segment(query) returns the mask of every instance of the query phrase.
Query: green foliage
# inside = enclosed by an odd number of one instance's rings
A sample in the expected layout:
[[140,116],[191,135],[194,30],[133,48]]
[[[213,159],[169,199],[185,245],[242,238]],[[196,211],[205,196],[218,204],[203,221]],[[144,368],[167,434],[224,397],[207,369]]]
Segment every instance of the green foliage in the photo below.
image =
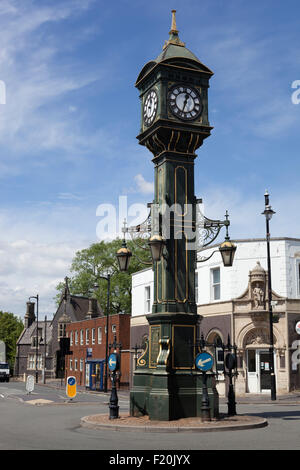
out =
[[[120,239],[116,239],[111,242],[106,242],[102,241],[91,245],[90,247],[77,252],[72,262],[71,269],[72,276],[69,282],[70,293],[76,295],[90,296],[95,294],[103,310],[106,311],[107,299],[107,280],[98,278],[96,274],[106,276],[109,271],[111,276],[110,287],[110,313],[118,313],[122,312],[127,313],[131,313],[131,274],[144,268],[152,264],[145,265],[141,261],[150,262],[150,254],[149,249],[145,247],[145,241],[134,242],[128,241],[127,245],[132,252],[133,256],[131,258],[129,269],[127,273],[122,273],[119,271],[116,254],[122,243]],[[57,303],[59,303],[64,286],[64,281],[57,286],[58,293],[56,297]],[[93,289],[96,282],[99,287],[94,292]]]
[[16,343],[24,327],[22,320],[16,316],[12,313],[0,311],[0,338],[6,345],[6,359],[12,369],[15,361],[16,351]]

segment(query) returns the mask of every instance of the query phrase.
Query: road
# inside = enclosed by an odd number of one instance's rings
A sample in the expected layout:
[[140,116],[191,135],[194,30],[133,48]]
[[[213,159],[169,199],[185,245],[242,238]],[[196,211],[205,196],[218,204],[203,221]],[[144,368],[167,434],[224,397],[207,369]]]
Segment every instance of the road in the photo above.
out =
[[[40,385],[36,385],[33,393],[27,396],[24,382],[11,382],[9,383],[0,383],[0,414],[1,418],[0,433],[0,450],[102,450],[111,451],[134,450],[199,450],[277,450],[300,449],[299,429],[300,411],[300,404],[258,404],[237,404],[237,414],[252,414],[267,417],[269,424],[266,428],[249,430],[200,433],[159,433],[127,432],[88,429],[80,427],[80,418],[91,414],[108,413],[109,394],[78,393],[73,402],[69,402],[65,394],[64,388],[58,389]],[[128,392],[119,392],[120,412],[128,411]],[[220,412],[226,412],[226,405],[220,405]]]

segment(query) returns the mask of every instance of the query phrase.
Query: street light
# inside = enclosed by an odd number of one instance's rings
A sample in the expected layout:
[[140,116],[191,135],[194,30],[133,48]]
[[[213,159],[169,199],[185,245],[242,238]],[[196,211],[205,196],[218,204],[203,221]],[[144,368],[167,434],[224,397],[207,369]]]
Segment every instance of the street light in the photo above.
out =
[[270,365],[271,392],[271,400],[276,400],[276,383],[274,363],[274,352],[273,329],[273,324],[272,301],[271,273],[270,241],[270,237],[269,222],[275,213],[272,209],[269,203],[269,194],[267,190],[264,195],[265,199],[265,209],[262,215],[265,215],[266,223],[266,230],[267,252],[268,278],[268,301],[269,319],[270,341],[269,355]]
[[163,253],[163,248],[165,244],[165,241],[162,236],[157,234],[158,235],[154,235],[149,239],[148,244],[150,248],[152,260],[153,260],[153,263],[159,261],[160,261],[161,258]]
[[[221,254],[224,266],[227,267],[231,267],[233,263],[236,247],[230,240],[228,232],[228,225],[230,224],[226,224],[226,232],[225,241],[220,245],[219,250]],[[229,223],[228,217],[228,213],[226,210],[226,221],[228,221]]]
[[35,295],[37,296],[33,296],[29,297],[29,301],[32,299],[36,299],[37,310],[35,311],[37,312],[36,319],[36,325],[37,323],[36,330],[36,346],[35,344],[36,351],[35,370],[36,379],[36,383],[38,383],[38,370],[37,366],[38,358],[38,348],[39,344],[38,337],[38,322],[39,304],[39,295]]
[[[229,235],[228,228],[230,224],[228,212],[227,210],[225,216],[225,221],[209,221],[209,219],[205,219],[208,221],[207,225],[209,226],[209,222],[213,222],[214,222],[217,227],[226,226],[226,233],[224,242],[220,245],[219,249],[214,251],[207,257],[197,256],[197,262],[204,262],[209,260],[213,255],[215,253],[219,251],[222,257],[224,267],[232,267],[236,250],[236,246],[231,242]],[[205,244],[205,247],[210,244],[210,242]]]
[[[108,338],[109,322],[110,302],[110,282],[111,276],[108,272],[107,276],[97,275],[97,279],[103,279],[107,281],[107,306],[106,311],[107,309],[106,316],[106,342],[105,363],[105,373],[104,388],[104,392],[107,393],[107,389],[108,389],[107,385],[108,379]],[[94,288],[98,287],[97,283],[96,285],[95,283]]]
[[45,340],[44,347],[44,367],[43,365],[44,370],[43,383],[46,384],[46,365],[47,347],[47,316],[45,316],[44,323],[44,342]]

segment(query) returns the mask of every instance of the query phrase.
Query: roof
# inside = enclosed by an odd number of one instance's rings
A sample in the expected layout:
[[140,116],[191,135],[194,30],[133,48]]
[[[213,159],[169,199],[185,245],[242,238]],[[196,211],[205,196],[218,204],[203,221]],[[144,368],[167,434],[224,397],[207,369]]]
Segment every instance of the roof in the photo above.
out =
[[[70,318],[71,322],[76,321],[80,321],[86,319],[86,315],[89,309],[89,299],[88,297],[73,295],[68,295],[67,298],[66,306],[64,305],[63,298],[61,300],[58,308],[53,318],[52,322],[56,319],[58,320],[65,314]],[[97,312],[98,316],[103,316],[103,312],[97,301]]]
[[155,60],[148,62],[142,69],[137,79],[136,84],[141,80],[152,70],[159,64],[166,64],[170,65],[190,68],[207,74],[211,76],[214,73],[198,59],[195,54],[192,53],[179,38],[176,23],[175,15],[176,11],[172,9],[172,14],[173,16],[171,29],[169,33],[169,39],[165,43],[162,51]]
[[[37,323],[35,320],[30,326],[29,328],[23,330],[23,331],[17,343],[19,345],[31,344],[31,339],[36,335],[36,331]],[[49,343],[52,338],[52,332],[51,321],[47,321],[46,324],[46,340],[47,344]],[[43,330],[42,331],[42,336],[43,340],[41,343],[42,346],[44,344],[45,328],[45,321],[39,321],[38,324],[38,328]]]

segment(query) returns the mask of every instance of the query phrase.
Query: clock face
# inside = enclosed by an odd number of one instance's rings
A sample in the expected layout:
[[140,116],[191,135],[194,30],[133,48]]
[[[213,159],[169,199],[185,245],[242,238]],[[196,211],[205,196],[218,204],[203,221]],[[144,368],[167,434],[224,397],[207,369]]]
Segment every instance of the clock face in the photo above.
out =
[[143,113],[144,119],[144,123],[148,126],[150,126],[154,120],[156,114],[158,102],[158,97],[155,91],[151,90],[146,96],[144,103],[144,115]]
[[198,91],[192,87],[184,86],[173,86],[169,92],[168,99],[170,109],[173,114],[180,119],[187,120],[194,120],[199,117],[202,112],[203,107],[201,101],[200,95]]

